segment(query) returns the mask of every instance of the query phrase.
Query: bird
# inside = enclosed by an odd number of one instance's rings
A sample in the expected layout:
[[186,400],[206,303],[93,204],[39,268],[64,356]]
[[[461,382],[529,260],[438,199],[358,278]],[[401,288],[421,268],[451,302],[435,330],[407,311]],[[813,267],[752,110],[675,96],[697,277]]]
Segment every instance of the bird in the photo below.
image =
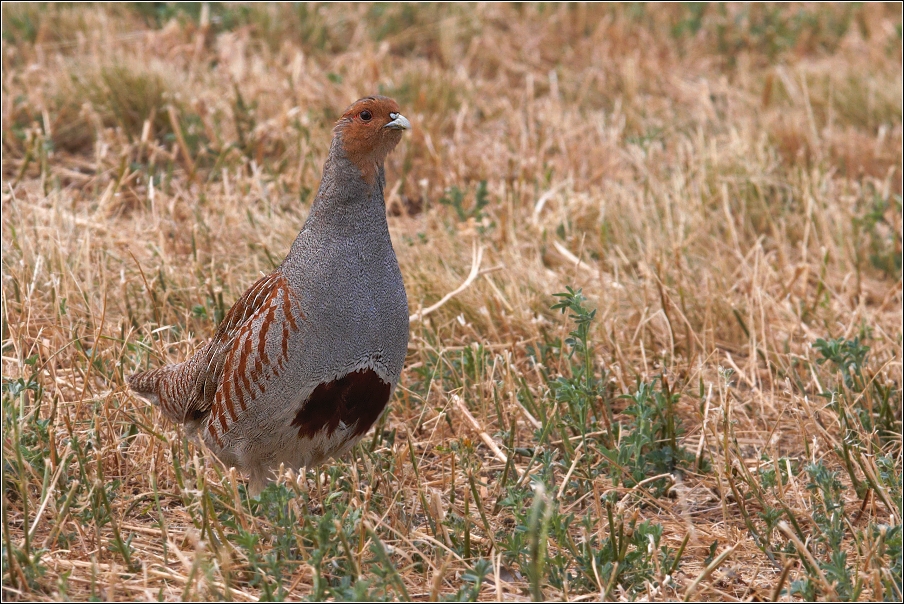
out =
[[260,278],[238,299],[220,322],[212,339],[186,361],[136,373],[127,378],[132,393],[159,407],[166,419],[185,426],[186,436],[200,441],[225,464],[249,475],[248,493],[256,497],[273,480],[275,469],[314,467],[349,450],[371,428],[386,407],[400,379],[408,346],[409,324],[407,293],[388,229],[385,204],[385,160],[411,126],[394,99],[378,95],[361,98],[348,107],[336,123],[320,185],[307,218],[283,262],[269,274]]

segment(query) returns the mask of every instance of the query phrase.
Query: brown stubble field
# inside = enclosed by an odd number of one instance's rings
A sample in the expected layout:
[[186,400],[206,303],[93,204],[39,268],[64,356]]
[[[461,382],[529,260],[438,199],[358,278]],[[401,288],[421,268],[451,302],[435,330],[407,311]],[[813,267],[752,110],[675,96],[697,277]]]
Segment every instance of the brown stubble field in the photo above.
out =
[[[902,216],[902,19],[895,5],[109,5],[4,4],[2,40],[2,362],[3,456],[2,591],[4,600],[511,599],[897,600],[901,598]],[[124,375],[182,359],[207,340],[229,306],[257,277],[280,262],[303,222],[318,185],[334,121],[351,101],[374,92],[395,97],[414,126],[387,162],[387,212],[412,311],[410,353],[396,396],[375,430],[347,458],[299,474],[289,470],[258,500],[247,498],[243,477],[222,466],[125,389]]]

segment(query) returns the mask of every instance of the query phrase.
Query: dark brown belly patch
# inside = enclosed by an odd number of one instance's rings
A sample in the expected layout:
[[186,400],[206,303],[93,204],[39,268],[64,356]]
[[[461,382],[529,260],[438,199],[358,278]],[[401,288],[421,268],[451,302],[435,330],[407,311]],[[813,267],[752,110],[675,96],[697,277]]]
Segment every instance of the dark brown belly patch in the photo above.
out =
[[378,418],[388,402],[391,386],[385,382],[371,369],[361,369],[330,382],[319,384],[298,411],[291,425],[298,427],[299,438],[309,438],[325,429],[327,436],[332,435],[338,427],[340,422],[347,426],[354,425],[353,438],[364,434]]

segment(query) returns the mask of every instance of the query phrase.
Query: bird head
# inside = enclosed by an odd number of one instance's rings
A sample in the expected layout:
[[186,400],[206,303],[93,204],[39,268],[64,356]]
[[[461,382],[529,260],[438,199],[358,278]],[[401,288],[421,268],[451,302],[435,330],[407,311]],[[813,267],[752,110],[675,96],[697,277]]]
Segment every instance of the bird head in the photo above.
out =
[[393,99],[382,96],[369,96],[361,99],[352,104],[344,113],[335,126],[334,133],[337,138],[348,159],[360,169],[363,177],[370,184],[374,184],[378,168],[401,139],[402,132],[411,128],[410,122],[400,113],[399,106]]

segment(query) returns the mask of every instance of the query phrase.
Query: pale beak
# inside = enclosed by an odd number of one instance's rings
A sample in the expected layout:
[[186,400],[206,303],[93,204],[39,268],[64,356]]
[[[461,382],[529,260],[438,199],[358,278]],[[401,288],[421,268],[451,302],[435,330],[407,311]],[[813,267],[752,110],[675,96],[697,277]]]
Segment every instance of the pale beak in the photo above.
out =
[[388,114],[392,120],[383,127],[395,130],[407,130],[411,129],[411,125],[408,119],[399,113],[393,113]]

